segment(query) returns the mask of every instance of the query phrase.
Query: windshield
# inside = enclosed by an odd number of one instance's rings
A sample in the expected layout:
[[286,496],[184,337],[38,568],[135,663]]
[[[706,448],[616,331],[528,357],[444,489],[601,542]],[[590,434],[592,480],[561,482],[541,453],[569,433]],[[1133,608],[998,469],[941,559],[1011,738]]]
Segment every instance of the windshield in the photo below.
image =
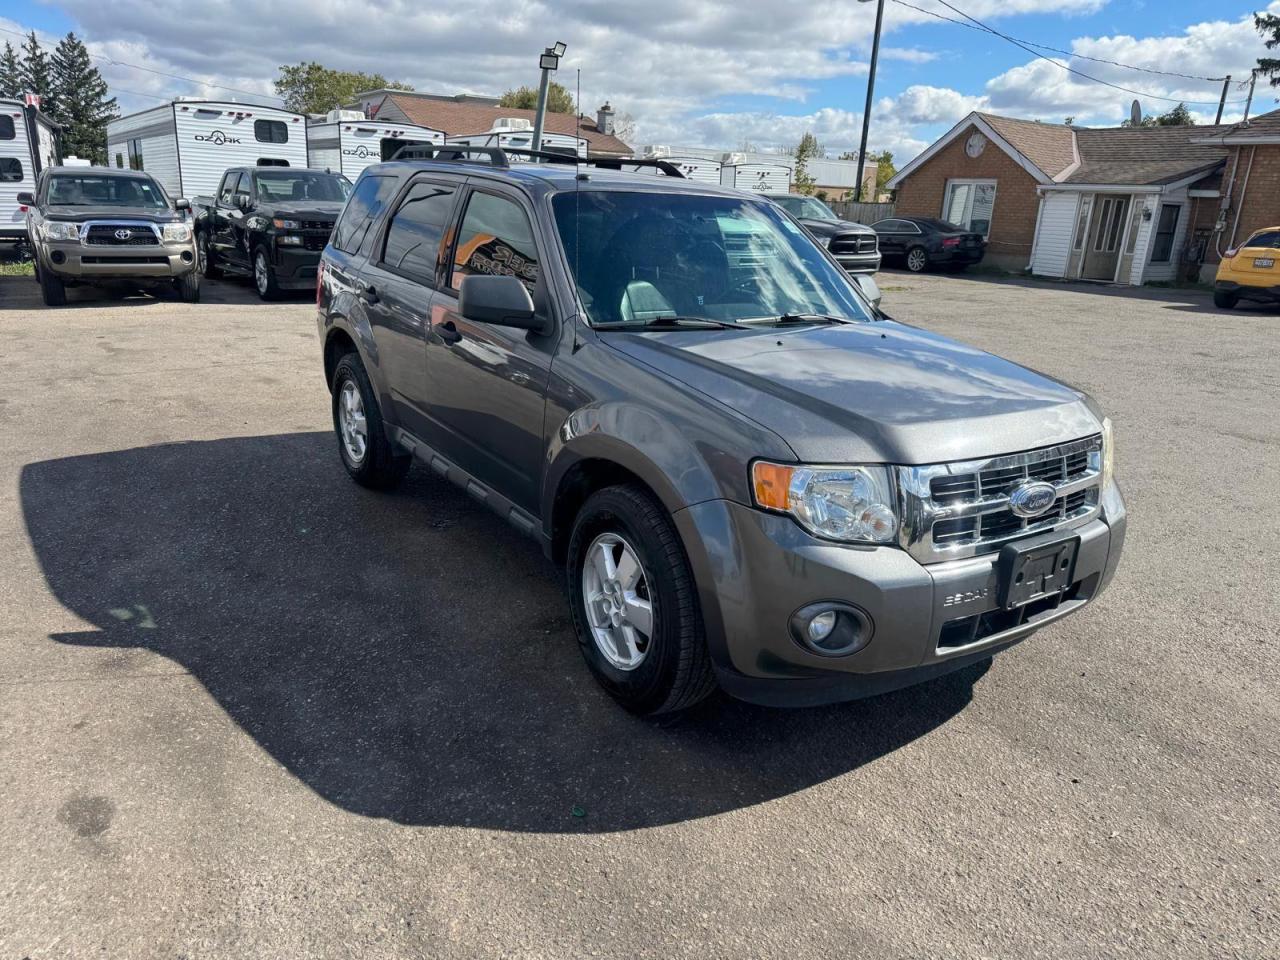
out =
[[824,220],[838,220],[837,215],[822,201],[816,198],[796,195],[787,195],[773,198],[773,200],[789,212],[792,216],[803,219]]
[[346,200],[351,190],[351,182],[341,175],[304,171],[290,171],[282,170],[278,172],[260,172],[256,174],[258,199],[267,202],[292,201],[325,201],[342,202]]
[[74,175],[58,174],[51,177],[48,188],[47,201],[48,205],[83,206],[118,206],[160,210],[169,208],[168,200],[159,184],[149,178],[124,176],[80,174]]
[[829,261],[805,231],[766,201],[753,198],[583,189],[558,193],[553,202],[558,231],[590,323],[642,322],[673,316],[725,321],[771,320],[788,314],[819,314],[853,320],[870,320],[869,313],[845,273]]

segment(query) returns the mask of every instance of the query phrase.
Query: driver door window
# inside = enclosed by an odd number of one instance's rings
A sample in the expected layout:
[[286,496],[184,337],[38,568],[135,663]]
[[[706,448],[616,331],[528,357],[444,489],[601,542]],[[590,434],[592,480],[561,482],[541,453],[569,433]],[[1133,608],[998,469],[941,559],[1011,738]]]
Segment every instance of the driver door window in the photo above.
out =
[[464,277],[471,275],[511,275],[521,280],[532,296],[537,283],[539,266],[537,250],[528,217],[520,205],[509,199],[491,194],[478,192],[472,195],[462,222],[453,258],[452,275],[447,286],[456,290]]

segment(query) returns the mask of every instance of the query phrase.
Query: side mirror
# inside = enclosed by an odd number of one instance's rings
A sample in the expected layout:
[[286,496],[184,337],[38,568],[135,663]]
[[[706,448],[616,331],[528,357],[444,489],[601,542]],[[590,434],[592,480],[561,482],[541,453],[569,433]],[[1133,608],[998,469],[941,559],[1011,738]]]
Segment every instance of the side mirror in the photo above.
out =
[[174,203],[174,207],[175,211],[191,210],[191,203],[189,199],[183,198],[177,198]]
[[17,193],[16,200],[18,204],[30,206],[35,204],[33,193],[27,191],[24,191]]
[[237,194],[235,197],[234,203],[236,207],[243,211],[247,211],[251,209],[253,205],[252,200],[248,195],[242,194]]
[[535,316],[535,308],[529,293],[523,283],[513,276],[470,275],[463,279],[460,286],[458,301],[458,311],[466,319],[495,325],[535,331],[541,333],[547,332],[545,321]]

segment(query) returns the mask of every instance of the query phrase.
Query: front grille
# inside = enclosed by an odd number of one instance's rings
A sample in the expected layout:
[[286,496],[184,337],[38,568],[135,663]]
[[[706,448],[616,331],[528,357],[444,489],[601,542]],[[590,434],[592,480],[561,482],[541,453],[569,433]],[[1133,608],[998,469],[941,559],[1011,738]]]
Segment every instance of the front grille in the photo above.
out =
[[[899,468],[904,500],[903,545],[923,562],[990,552],[1011,539],[1079,522],[1097,513],[1101,470],[1101,435],[1070,443],[982,461]],[[1017,516],[1009,507],[1009,495],[1026,480],[1039,480],[1054,484],[1059,493],[1049,510],[1034,519]]]
[[334,225],[334,220],[301,220],[302,229],[307,230],[322,230],[327,232],[331,231]]
[[81,256],[81,264],[131,265],[166,265],[170,262],[166,256],[115,256],[111,257]]
[[[156,235],[149,225],[126,225],[96,224],[90,226],[83,237],[83,243],[90,245],[121,246],[153,246],[159,244]],[[116,237],[116,231],[128,231],[130,235],[124,238]]]
[[872,254],[878,251],[878,242],[875,236],[850,235],[848,236],[838,236],[831,241],[830,250],[835,254]]

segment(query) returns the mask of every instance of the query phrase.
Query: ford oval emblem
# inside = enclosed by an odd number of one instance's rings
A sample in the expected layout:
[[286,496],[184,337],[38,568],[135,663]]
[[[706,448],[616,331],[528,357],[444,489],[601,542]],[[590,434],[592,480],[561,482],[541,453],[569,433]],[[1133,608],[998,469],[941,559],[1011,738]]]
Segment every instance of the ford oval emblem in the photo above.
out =
[[1043,515],[1052,507],[1057,497],[1056,488],[1048,482],[1025,480],[1012,490],[1009,496],[1009,508],[1016,516],[1024,518],[1034,518]]

